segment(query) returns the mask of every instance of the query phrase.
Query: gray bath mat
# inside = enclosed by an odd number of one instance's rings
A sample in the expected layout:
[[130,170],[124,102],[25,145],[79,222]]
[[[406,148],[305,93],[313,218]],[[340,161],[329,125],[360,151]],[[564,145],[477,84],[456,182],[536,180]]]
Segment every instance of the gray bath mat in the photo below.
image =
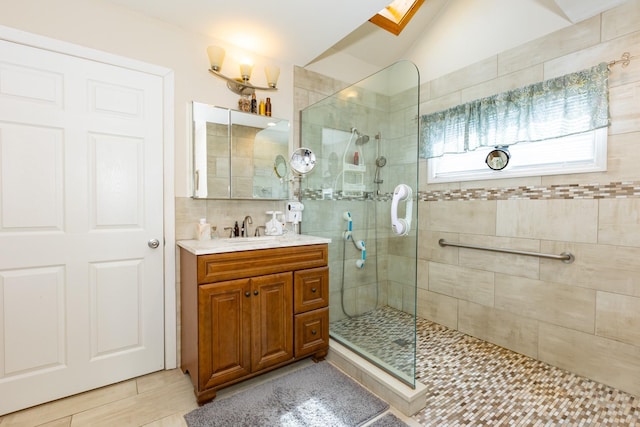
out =
[[320,362],[228,397],[215,400],[185,415],[185,419],[189,427],[257,427],[261,426],[304,427],[325,427],[329,426],[344,427],[360,426],[387,410],[388,404],[377,397],[327,362]]
[[408,425],[394,415],[389,413],[372,423],[366,427],[408,427]]

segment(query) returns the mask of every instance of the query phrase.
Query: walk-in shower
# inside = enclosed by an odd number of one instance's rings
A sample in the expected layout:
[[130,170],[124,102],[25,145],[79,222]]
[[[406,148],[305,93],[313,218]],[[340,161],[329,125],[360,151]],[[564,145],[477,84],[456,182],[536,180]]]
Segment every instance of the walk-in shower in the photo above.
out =
[[305,205],[305,218],[301,232],[332,238],[329,252],[330,270],[330,335],[334,339],[411,386],[415,385],[417,229],[417,203],[413,203],[418,191],[418,130],[419,78],[416,66],[407,61],[401,61],[303,110],[301,117],[301,145],[312,150],[317,156],[317,168],[302,181],[301,197]]

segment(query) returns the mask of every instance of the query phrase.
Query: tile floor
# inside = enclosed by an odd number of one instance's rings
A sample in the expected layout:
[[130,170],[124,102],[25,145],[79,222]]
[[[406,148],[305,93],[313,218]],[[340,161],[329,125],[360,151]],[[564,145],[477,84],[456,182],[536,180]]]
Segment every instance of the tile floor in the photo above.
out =
[[[640,398],[593,381],[423,319],[417,319],[416,378],[428,388],[426,407],[412,418],[423,426],[636,426],[640,427]],[[395,368],[406,372],[408,352],[406,346],[397,345],[398,339],[410,339],[412,334],[407,331],[412,323],[412,316],[388,307],[384,307],[357,318],[347,319],[331,325],[331,330],[358,342],[370,354],[388,360],[396,360]],[[379,325],[395,325],[390,328]]]
[[[418,379],[428,387],[427,406],[411,419],[404,419],[409,425],[434,426],[640,426],[640,398],[567,372],[425,320],[418,320],[418,357],[416,369]],[[189,378],[176,369],[152,374],[1,417],[0,427],[15,426],[69,427],[74,426],[108,426],[185,427],[183,415],[197,407]],[[263,376],[220,391],[219,398],[251,386],[268,378]],[[286,368],[267,375],[275,376],[286,373]],[[288,368],[293,369],[311,361],[305,360]],[[386,316],[402,315],[398,313],[382,313]],[[360,319],[361,326],[367,324]]]

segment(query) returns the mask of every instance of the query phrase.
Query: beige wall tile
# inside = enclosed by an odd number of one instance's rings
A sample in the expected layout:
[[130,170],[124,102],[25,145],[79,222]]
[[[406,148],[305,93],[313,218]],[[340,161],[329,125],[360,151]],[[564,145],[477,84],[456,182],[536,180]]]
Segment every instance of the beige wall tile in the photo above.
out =
[[453,232],[460,233],[477,234],[494,235],[496,230],[496,201],[442,201],[438,202],[429,202],[429,208],[426,226],[428,230],[433,231]]
[[640,348],[640,298],[604,292],[598,292],[596,302],[596,335],[621,341],[634,345]]
[[[466,267],[500,273],[537,279],[539,276],[539,258],[535,257],[509,254],[473,249],[469,249],[459,248],[459,264]],[[539,252],[541,243],[537,240],[529,239],[505,238],[489,236],[469,235],[460,235],[460,243],[495,248],[501,248],[532,252]]]
[[598,205],[597,200],[555,199],[553,200],[506,200],[497,202],[497,229],[496,234],[500,236],[539,239],[575,241],[588,243],[597,241],[597,227]]
[[595,336],[545,323],[539,323],[539,359],[550,364],[579,374],[635,395],[640,395],[640,384],[637,373],[640,372],[640,348],[613,340]]
[[175,230],[176,236],[176,240],[193,239],[196,237],[195,229],[198,219],[201,218],[206,217],[206,202],[201,200],[195,200],[191,198],[181,197],[177,197],[175,200],[175,221],[176,225]]
[[595,324],[595,291],[578,287],[511,276],[496,274],[495,281],[495,307],[522,316],[533,318],[569,328],[586,332],[593,333]]
[[[388,259],[389,261],[388,270],[389,278],[395,282],[413,286],[416,282],[416,270],[415,266],[416,260],[408,258],[389,255]],[[366,264],[364,270],[369,269],[375,273],[375,269],[373,264],[370,265]]]
[[[448,264],[458,264],[458,256],[459,250],[454,247],[441,247],[438,243],[440,239],[444,239],[449,242],[458,242],[458,234],[454,233],[438,232],[424,231],[420,231],[420,239],[418,239],[418,258],[433,261]],[[426,228],[421,228],[421,230],[425,230]]]
[[435,322],[453,329],[458,329],[458,299],[437,293],[432,292],[422,289],[418,289],[417,296],[417,315],[422,318]]
[[575,284],[582,287],[640,297],[640,248],[606,245],[584,244],[565,242],[542,241],[541,246],[541,252],[556,254],[569,251],[576,258],[572,264],[568,264],[552,260],[540,260],[540,280],[569,284]]
[[417,288],[419,289],[428,290],[428,271],[429,261],[422,259],[418,259],[417,266]]
[[[544,78],[548,79],[591,67],[602,62],[609,62],[621,58],[623,52],[632,52],[637,51],[640,40],[640,32],[636,32],[625,36],[602,43],[594,45],[588,48],[569,53],[550,60],[544,63]],[[609,76],[609,87],[615,87],[637,81],[640,65],[632,61],[628,67],[623,68],[619,65],[612,67],[612,71]]]
[[420,104],[420,114],[423,115],[429,114],[447,109],[461,104],[461,92],[458,91],[436,98],[429,99],[429,100]]
[[610,88],[609,92],[611,124],[609,132],[611,134],[634,132],[640,131],[640,82],[634,82],[626,85]]
[[492,79],[467,88],[461,90],[461,103],[465,103],[469,102],[494,95],[502,92],[500,89],[500,84],[498,79]]
[[511,73],[479,84],[462,90],[461,97],[462,102],[467,102],[525,86],[544,80],[543,75],[543,67],[541,63],[527,68]]
[[422,102],[427,101],[431,99],[431,88],[430,90],[431,85],[430,81],[421,84],[419,90],[419,100]]
[[538,322],[509,312],[464,301],[459,302],[458,326],[460,331],[531,357],[537,358],[538,336]]
[[390,283],[388,289],[388,293],[387,300],[390,307],[400,310],[402,310],[403,306],[404,300],[403,290],[401,286],[396,286],[392,283]]
[[598,228],[598,243],[607,244],[640,247],[640,199],[637,198],[633,199],[604,199],[600,200],[600,210]]
[[495,79],[497,76],[497,57],[493,56],[449,74],[431,81],[431,97],[437,98],[468,87],[476,85],[479,83]]
[[540,38],[510,50],[503,52],[498,55],[498,75],[503,75],[534,65],[542,63],[548,59],[555,58],[568,53],[583,49],[596,44],[600,41],[600,16],[593,17],[577,24],[555,32],[548,36]]
[[628,1],[617,7],[603,13],[602,16],[602,40],[608,40],[620,37],[620,36],[631,32],[640,30],[640,2],[636,0]]
[[455,266],[431,262],[429,265],[429,290],[435,292],[457,298],[470,301],[489,306],[493,306],[494,302],[494,274],[490,272],[482,271],[459,266]]

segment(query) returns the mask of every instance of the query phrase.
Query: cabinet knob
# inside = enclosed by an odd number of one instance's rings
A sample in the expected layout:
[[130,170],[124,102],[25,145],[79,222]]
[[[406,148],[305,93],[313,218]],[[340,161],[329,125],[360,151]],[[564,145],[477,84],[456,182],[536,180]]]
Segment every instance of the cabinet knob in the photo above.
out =
[[315,287],[313,288],[311,288],[312,293],[315,293],[317,290]]
[[312,335],[316,335],[317,333],[317,331],[316,330],[312,330],[311,333]]
[[254,296],[255,294],[257,296],[259,293],[258,289],[257,291],[256,289],[254,292]]
[[245,296],[248,297],[250,296],[250,292],[248,290],[246,293],[245,291]]

